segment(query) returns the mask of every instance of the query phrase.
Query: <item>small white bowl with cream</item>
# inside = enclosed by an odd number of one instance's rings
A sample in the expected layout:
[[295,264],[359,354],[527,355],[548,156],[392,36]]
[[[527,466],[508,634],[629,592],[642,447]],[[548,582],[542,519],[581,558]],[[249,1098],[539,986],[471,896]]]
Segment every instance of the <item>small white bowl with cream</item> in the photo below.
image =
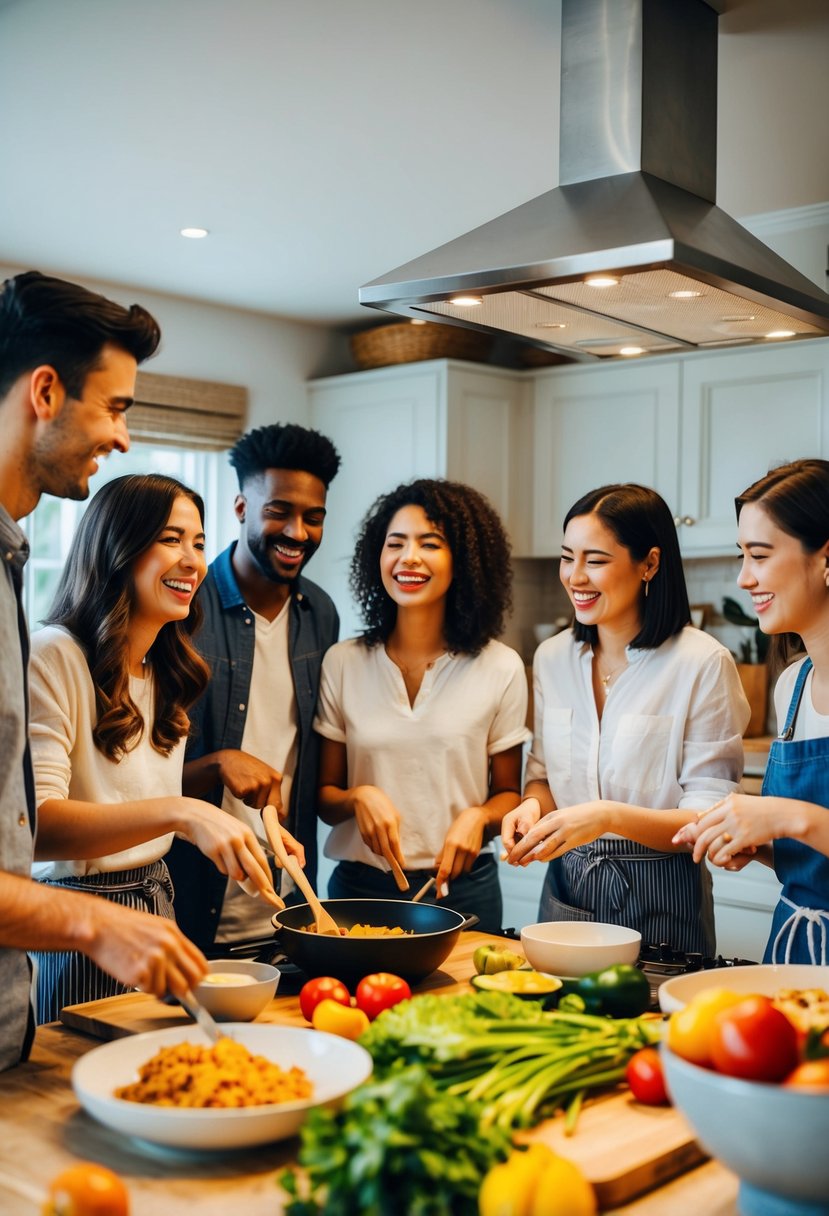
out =
[[280,979],[279,969],[267,964],[246,960],[217,960],[209,961],[207,975],[194,989],[194,995],[215,1019],[221,1021],[251,1021],[258,1016],[274,996]]

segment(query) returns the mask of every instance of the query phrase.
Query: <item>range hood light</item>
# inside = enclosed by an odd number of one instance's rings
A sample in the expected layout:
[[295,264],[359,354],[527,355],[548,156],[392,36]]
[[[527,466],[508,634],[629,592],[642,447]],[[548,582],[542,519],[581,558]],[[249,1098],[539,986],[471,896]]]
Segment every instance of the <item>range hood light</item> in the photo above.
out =
[[566,323],[560,322],[538,322],[536,326],[538,328],[543,329],[562,330],[567,328]]
[[427,324],[427,320],[414,318],[410,320],[412,325],[418,325],[418,326]]
[[561,89],[558,186],[359,288],[361,304],[388,312],[500,334],[586,362],[620,358],[622,347],[641,346],[645,356],[702,351],[726,345],[750,345],[782,332],[800,339],[829,335],[829,296],[716,206],[717,66],[717,22],[724,0],[561,0]]
[[628,357],[640,355],[644,353],[644,348],[637,346],[625,346],[620,348],[619,353],[622,356]]
[[795,331],[791,330],[779,330],[777,331],[772,331],[766,334],[765,337],[773,340],[790,338],[795,336]]

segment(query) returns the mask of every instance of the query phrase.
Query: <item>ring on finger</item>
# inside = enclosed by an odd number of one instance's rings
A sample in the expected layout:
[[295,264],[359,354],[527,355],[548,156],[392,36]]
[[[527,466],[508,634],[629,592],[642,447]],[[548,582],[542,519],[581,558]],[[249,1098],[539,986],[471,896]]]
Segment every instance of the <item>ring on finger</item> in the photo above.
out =
[[725,844],[731,843],[733,838],[731,834],[727,832],[724,832],[722,838]]

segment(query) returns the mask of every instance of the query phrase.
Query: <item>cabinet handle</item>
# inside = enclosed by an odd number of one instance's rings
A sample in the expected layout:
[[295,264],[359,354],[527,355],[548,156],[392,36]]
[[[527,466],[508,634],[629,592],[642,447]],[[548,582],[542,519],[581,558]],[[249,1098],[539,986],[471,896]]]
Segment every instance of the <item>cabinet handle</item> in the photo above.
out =
[[693,526],[696,522],[695,518],[688,516],[683,516],[681,520],[682,524],[688,526]]

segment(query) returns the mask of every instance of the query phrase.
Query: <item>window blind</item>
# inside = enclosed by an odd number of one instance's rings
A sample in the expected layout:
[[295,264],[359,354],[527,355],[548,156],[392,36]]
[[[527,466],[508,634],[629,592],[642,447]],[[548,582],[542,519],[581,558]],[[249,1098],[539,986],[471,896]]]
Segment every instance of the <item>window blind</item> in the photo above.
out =
[[127,421],[131,437],[136,440],[213,451],[222,451],[231,447],[243,433],[247,408],[247,388],[213,382],[138,371],[137,375],[135,404],[128,410]]

